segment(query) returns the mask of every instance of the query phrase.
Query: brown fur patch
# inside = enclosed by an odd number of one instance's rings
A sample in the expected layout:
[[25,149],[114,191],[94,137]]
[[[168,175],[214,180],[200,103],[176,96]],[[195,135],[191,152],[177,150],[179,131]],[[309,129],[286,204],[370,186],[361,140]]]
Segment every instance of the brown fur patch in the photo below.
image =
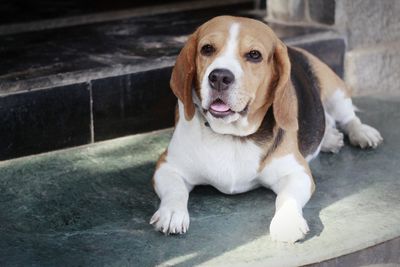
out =
[[246,137],[244,138],[252,140],[261,146],[266,145],[264,144],[272,140],[274,135],[274,129],[276,125],[276,123],[273,114],[272,108],[269,108],[260,126],[257,131],[253,134]]
[[297,101],[296,94],[293,87],[292,83],[290,81],[290,75],[291,67],[289,58],[286,46],[281,42],[277,47],[275,51],[275,64],[279,78],[277,85],[276,85],[273,103],[274,109],[274,115],[278,125],[286,131],[298,131],[297,110]]
[[173,92],[184,105],[185,112],[185,116],[187,120],[191,120],[193,118],[195,111],[195,107],[192,98],[192,88],[196,73],[196,65],[195,60],[197,52],[197,31],[191,35],[183,48],[178,56],[171,75],[170,86]]
[[285,132],[283,129],[279,128],[277,128],[276,132],[270,146],[263,157],[262,156],[262,161],[269,157],[278,147],[281,144],[284,137]]
[[[154,173],[159,169],[162,164],[166,162],[166,159],[168,151],[167,148],[159,157],[158,162],[157,160],[156,166],[154,172]],[[152,184],[153,188],[155,187],[154,174],[153,175],[152,180]]]
[[310,178],[311,182],[311,186],[310,190],[313,194],[315,187],[314,181],[308,163],[302,155],[298,149],[297,136],[296,132],[286,132],[282,139],[281,144],[267,157],[260,161],[259,172],[261,172],[265,167],[267,165],[274,159],[278,158],[283,157],[289,154],[293,154],[297,162],[303,167],[305,172]]

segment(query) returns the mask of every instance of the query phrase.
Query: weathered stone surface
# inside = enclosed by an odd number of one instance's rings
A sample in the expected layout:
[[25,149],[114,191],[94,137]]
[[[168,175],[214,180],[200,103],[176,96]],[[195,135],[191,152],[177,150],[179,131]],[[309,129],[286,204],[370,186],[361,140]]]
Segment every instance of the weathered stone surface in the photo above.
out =
[[348,43],[348,52],[346,56],[345,73],[346,81],[354,90],[354,94],[386,93],[399,92],[400,64],[400,15],[400,1],[394,0],[384,0],[380,1],[368,0],[336,0],[336,27],[347,37]]
[[377,44],[384,42],[390,42],[400,40],[400,12],[400,1],[396,0],[382,0],[378,1],[374,0],[336,0],[337,9],[336,7],[337,15],[336,20],[337,26],[341,28],[347,34],[349,49],[364,47]]
[[346,53],[345,60],[345,81],[353,90],[355,95],[361,95],[377,93],[378,92],[382,94],[400,92],[400,42],[379,45],[366,48],[354,49]]
[[273,21],[278,21],[286,23],[295,24],[295,23],[308,24],[318,23],[332,25],[335,21],[335,0],[323,0],[325,1],[317,0],[267,0],[267,19]]
[[308,9],[309,15],[311,20],[320,23],[327,24],[331,25],[335,23],[335,0],[308,0]]

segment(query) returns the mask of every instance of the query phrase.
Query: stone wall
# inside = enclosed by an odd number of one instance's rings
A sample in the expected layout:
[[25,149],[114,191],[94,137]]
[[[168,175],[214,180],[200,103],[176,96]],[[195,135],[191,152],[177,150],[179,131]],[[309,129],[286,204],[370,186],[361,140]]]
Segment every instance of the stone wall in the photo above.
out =
[[363,95],[383,92],[392,94],[400,92],[400,15],[400,0],[394,0],[280,0],[267,0],[267,20],[287,24],[296,24],[334,29],[346,38],[347,46],[347,52],[345,58],[345,72],[344,77],[348,85],[353,89],[353,93],[357,95]]

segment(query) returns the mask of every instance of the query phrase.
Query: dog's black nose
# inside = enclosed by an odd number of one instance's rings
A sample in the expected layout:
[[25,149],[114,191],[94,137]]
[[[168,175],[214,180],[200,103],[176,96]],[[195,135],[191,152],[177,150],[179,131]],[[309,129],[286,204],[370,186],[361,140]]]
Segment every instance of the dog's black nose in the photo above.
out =
[[219,91],[226,90],[228,89],[230,85],[234,82],[235,78],[233,73],[230,71],[226,69],[215,69],[210,73],[208,77],[211,88]]

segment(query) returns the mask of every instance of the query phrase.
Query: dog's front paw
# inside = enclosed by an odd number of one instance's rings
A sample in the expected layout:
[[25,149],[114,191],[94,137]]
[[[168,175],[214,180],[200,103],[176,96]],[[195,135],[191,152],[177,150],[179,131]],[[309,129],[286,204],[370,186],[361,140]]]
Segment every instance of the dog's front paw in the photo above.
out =
[[180,205],[169,203],[171,204],[161,204],[160,207],[151,218],[150,223],[154,226],[156,230],[163,232],[165,234],[183,234],[188,230],[190,221],[188,212],[187,208]]
[[290,243],[293,243],[303,238],[309,230],[306,220],[303,217],[301,213],[296,206],[291,203],[285,203],[275,214],[271,222],[270,227],[270,233],[272,240]]

